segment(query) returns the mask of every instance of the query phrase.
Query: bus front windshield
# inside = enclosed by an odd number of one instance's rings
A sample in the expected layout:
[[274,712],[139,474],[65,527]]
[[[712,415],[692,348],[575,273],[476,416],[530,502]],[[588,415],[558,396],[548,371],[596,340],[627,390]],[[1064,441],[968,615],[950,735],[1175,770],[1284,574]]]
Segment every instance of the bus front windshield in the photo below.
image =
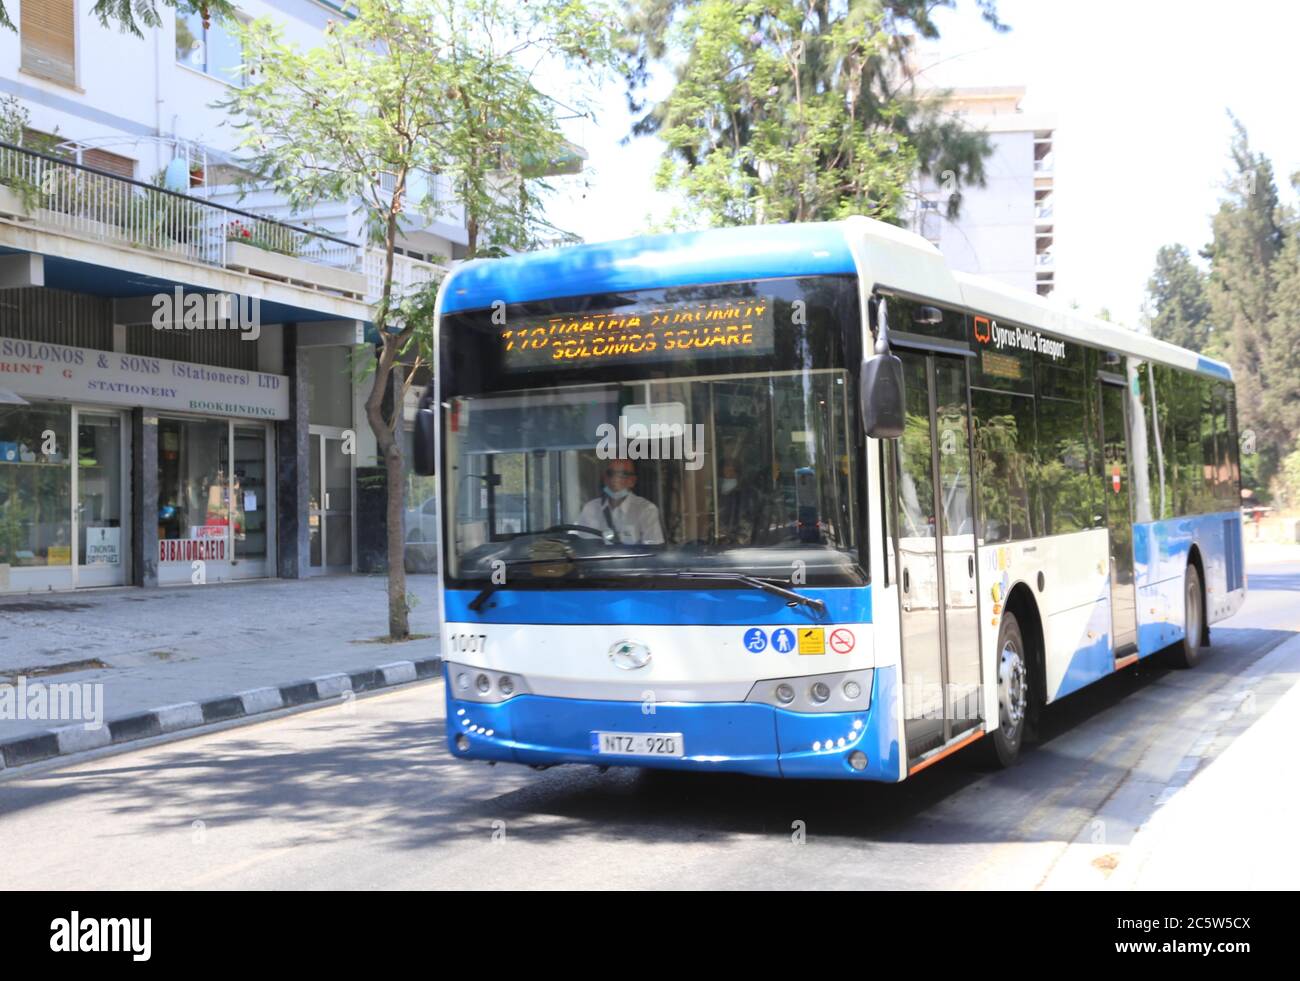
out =
[[652,584],[696,576],[740,574],[811,585],[856,585],[866,581],[859,555],[864,503],[855,373],[847,369],[861,357],[855,281],[838,276],[677,288],[589,298],[575,313],[575,300],[514,306],[495,317],[488,311],[443,317],[440,341],[444,447],[445,553],[449,585],[509,582],[511,586]]

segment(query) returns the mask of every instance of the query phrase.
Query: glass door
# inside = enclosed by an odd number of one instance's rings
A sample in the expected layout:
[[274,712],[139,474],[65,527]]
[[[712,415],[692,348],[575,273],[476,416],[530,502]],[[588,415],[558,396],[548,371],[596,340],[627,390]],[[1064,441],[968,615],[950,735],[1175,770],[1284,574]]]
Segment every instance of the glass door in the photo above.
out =
[[894,446],[895,472],[894,487],[897,575],[900,598],[905,731],[909,759],[914,761],[977,725],[981,712],[974,514],[971,475],[971,433],[965,362],[961,358],[899,351],[905,370],[906,430]]
[[1128,429],[1125,423],[1125,390],[1123,385],[1099,380],[1101,407],[1103,481],[1110,550],[1112,635],[1112,648],[1117,658],[1130,654],[1136,645],[1136,609],[1127,434]]
[[74,410],[75,428],[74,512],[73,517],[77,546],[75,578],[78,587],[124,585],[127,580],[127,554],[128,542],[124,507],[127,494],[125,479],[122,413],[88,410]]
[[234,560],[232,574],[233,578],[257,578],[270,576],[274,558],[272,504],[268,475],[272,466],[268,429],[265,424],[234,424],[231,497],[233,511],[232,532]]
[[311,569],[314,573],[351,572],[353,565],[353,456],[343,452],[344,441],[342,429],[314,426],[310,430],[310,467],[309,524]]

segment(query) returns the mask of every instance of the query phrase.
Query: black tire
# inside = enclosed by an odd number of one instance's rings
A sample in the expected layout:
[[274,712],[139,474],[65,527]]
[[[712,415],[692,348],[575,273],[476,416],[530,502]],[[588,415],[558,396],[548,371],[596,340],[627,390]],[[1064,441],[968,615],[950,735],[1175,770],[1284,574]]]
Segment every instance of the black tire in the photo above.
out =
[[1003,615],[997,643],[999,727],[988,732],[978,743],[980,761],[990,768],[1008,768],[1016,763],[1033,721],[1033,688],[1029,674],[1031,661],[1016,616],[1008,612]]
[[1199,572],[1195,564],[1189,564],[1185,573],[1184,596],[1185,617],[1184,622],[1184,638],[1168,651],[1168,661],[1171,666],[1183,669],[1193,668],[1200,662],[1205,626],[1205,612],[1204,595]]

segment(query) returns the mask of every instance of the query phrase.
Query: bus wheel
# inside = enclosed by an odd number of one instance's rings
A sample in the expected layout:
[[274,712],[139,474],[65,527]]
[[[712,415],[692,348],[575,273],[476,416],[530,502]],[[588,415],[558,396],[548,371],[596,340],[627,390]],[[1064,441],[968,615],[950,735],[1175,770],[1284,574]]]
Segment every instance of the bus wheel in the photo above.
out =
[[997,670],[999,727],[988,732],[981,745],[983,763],[996,768],[1004,768],[1013,765],[1018,758],[1029,721],[1030,705],[1029,665],[1026,647],[1015,614],[1004,613],[998,639]]
[[1205,621],[1204,612],[1204,603],[1200,575],[1196,566],[1189,563],[1186,571],[1184,593],[1185,615],[1185,629],[1184,638],[1170,650],[1169,660],[1172,666],[1185,669],[1194,667],[1199,662]]

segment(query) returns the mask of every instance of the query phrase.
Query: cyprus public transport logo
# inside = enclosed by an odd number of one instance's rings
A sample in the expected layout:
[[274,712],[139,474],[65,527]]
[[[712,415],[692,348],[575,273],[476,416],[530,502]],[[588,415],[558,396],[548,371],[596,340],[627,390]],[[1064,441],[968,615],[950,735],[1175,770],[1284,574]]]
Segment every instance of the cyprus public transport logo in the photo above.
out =
[[992,327],[990,318],[979,316],[974,317],[974,336],[976,341],[981,344],[987,345],[991,339],[991,335]]

